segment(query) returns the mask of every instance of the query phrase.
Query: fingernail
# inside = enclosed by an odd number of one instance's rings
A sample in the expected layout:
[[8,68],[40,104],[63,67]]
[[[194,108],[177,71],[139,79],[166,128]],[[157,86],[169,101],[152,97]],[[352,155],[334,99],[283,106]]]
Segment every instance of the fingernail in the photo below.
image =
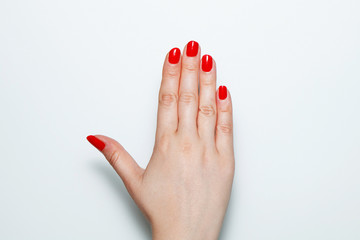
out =
[[179,62],[180,58],[180,54],[181,52],[179,48],[174,48],[172,49],[171,49],[169,53],[168,60],[171,64],[177,64]]
[[204,72],[208,72],[211,71],[213,63],[213,60],[211,56],[209,55],[204,55],[202,58],[202,69]]
[[92,135],[88,135],[90,136],[87,136],[87,140],[95,147],[100,151],[102,151],[105,147],[105,143],[101,141],[101,140],[96,137]]
[[227,97],[227,90],[226,86],[220,86],[219,89],[219,99],[222,100],[226,99]]
[[186,52],[187,56],[192,57],[196,56],[198,52],[199,44],[195,41],[191,41],[187,44],[187,48]]

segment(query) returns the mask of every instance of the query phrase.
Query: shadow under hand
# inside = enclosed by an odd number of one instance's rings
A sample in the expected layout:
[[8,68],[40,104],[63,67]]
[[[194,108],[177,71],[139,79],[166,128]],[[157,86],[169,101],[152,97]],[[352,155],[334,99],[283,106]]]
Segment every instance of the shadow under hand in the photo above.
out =
[[139,224],[139,231],[142,231],[143,235],[150,239],[152,238],[151,227],[147,220],[132,199],[128,193],[122,181],[115,171],[111,167],[107,162],[103,162],[93,161],[93,168],[107,180],[109,184],[117,194],[119,201],[124,202],[128,206],[129,212],[132,212],[132,214],[128,214],[133,216],[133,220]]

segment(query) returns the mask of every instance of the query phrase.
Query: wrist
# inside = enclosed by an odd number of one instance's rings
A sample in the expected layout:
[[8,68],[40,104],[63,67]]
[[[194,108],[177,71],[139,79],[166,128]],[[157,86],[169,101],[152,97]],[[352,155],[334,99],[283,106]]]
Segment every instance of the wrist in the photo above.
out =
[[162,226],[155,226],[157,227],[152,226],[152,239],[155,240],[217,240],[220,230],[214,229],[208,229],[196,228],[191,226],[185,227],[183,226],[171,227],[164,225]]

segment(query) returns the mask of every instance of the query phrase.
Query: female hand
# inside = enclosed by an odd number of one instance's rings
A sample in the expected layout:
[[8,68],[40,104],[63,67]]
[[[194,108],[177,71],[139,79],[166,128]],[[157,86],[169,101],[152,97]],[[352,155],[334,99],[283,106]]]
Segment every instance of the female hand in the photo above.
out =
[[139,167],[134,160],[119,143],[108,137],[100,135],[88,136],[88,140],[101,151],[122,179],[129,193],[135,202],[150,222],[154,240],[182,239],[199,239],[204,240],[217,239],[220,231],[230,196],[234,173],[234,163],[231,98],[226,86],[220,86],[216,92],[216,65],[211,56],[205,54],[200,61],[200,48],[197,42],[191,40],[186,46],[182,57],[179,48],[174,48],[167,54],[163,68],[163,76],[159,94],[158,118],[155,144],[152,156],[145,170]]

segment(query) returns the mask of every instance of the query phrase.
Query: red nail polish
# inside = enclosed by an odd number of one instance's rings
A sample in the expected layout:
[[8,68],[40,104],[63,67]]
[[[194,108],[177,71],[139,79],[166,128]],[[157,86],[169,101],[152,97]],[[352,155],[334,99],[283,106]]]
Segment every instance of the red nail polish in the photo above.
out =
[[179,48],[174,48],[172,49],[171,49],[169,53],[168,60],[171,64],[177,64],[179,62],[180,58],[180,54],[181,52]]
[[196,56],[198,52],[199,44],[195,41],[191,41],[187,44],[187,48],[186,53],[188,57],[192,57]]
[[202,58],[202,70],[205,72],[210,72],[212,68],[213,62],[213,60],[211,56],[209,55],[204,55]]
[[105,143],[101,141],[101,140],[96,137],[92,135],[88,135],[90,136],[87,136],[87,140],[95,147],[100,151],[102,151],[105,147]]
[[227,97],[227,90],[226,86],[220,86],[219,89],[219,99],[222,100],[226,99]]

